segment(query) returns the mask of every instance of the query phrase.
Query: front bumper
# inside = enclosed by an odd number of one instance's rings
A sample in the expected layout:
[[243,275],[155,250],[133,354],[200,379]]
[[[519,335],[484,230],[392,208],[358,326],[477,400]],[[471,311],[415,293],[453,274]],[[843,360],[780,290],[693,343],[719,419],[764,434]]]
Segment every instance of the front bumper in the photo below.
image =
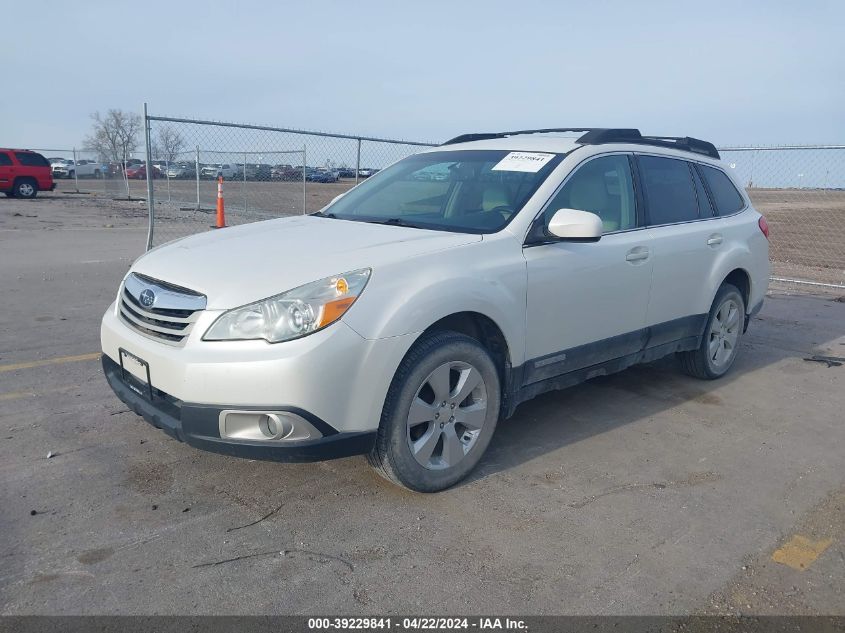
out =
[[372,449],[376,435],[376,431],[340,433],[325,422],[305,411],[288,407],[273,407],[278,410],[288,410],[304,418],[323,433],[322,439],[277,442],[238,440],[220,437],[218,422],[221,411],[240,407],[200,404],[183,402],[155,388],[151,389],[139,382],[104,353],[102,357],[103,371],[110,386],[117,396],[133,411],[155,427],[161,429],[174,438],[200,449],[243,458],[285,462],[309,462],[326,460],[367,453]]

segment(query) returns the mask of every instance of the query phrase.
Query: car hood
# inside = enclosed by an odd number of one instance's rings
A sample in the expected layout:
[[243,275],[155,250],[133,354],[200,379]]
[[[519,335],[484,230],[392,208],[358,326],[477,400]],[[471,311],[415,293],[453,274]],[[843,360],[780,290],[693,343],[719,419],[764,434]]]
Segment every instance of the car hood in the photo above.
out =
[[253,223],[195,235],[153,249],[137,260],[130,270],[153,278],[203,293],[208,297],[208,309],[228,309],[256,301],[326,277],[363,268],[372,268],[375,279],[381,267],[413,257],[481,240],[481,235],[447,232],[307,216]]

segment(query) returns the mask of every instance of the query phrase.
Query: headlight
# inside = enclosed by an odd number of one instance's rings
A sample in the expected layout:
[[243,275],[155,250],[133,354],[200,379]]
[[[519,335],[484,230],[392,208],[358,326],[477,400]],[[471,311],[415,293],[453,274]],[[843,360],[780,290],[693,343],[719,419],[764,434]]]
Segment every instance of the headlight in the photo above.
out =
[[203,337],[206,341],[239,340],[252,340],[263,339],[271,343],[296,339],[321,329],[338,320],[351,307],[363,290],[371,274],[371,269],[361,269],[304,285],[276,296],[225,312],[212,324]]

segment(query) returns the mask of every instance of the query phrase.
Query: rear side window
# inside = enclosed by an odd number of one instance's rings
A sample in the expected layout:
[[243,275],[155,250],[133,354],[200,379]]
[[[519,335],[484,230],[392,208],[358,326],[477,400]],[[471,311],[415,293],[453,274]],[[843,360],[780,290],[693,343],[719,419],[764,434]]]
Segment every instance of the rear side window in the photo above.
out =
[[4,152],[0,152],[0,166],[10,166],[13,164],[10,157]]
[[686,161],[652,156],[639,156],[640,173],[648,210],[648,224],[653,225],[669,224],[699,219],[698,202],[690,169]]
[[49,162],[42,156],[40,154],[28,152],[15,152],[16,159],[23,165],[37,167],[50,167]]
[[698,165],[713,197],[716,207],[718,215],[729,215],[737,212],[743,208],[744,204],[744,200],[730,179],[725,173],[718,169],[702,165]]

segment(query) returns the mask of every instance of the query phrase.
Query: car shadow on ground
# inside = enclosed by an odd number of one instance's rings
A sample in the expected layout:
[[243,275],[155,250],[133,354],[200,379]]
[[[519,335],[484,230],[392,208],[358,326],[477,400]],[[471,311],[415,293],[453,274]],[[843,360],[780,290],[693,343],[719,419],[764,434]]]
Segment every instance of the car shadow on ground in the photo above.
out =
[[[714,381],[698,380],[682,373],[673,355],[651,363],[635,366],[614,375],[599,377],[568,389],[546,393],[520,405],[511,419],[500,421],[487,452],[475,470],[455,487],[461,487],[513,468],[561,448],[632,423],[646,420],[675,407],[707,405],[706,415],[717,418],[731,415],[718,391],[749,374],[762,370],[790,358],[802,359],[820,353],[817,348],[845,334],[845,319],[840,319],[837,330],[814,328],[798,315],[789,313],[789,308],[777,301],[774,310],[754,318],[743,340],[735,365],[727,375]],[[804,297],[803,301],[827,302],[828,307],[835,307],[831,300]],[[845,312],[845,308],[836,305],[835,310]],[[845,356],[843,348],[835,354]]]

